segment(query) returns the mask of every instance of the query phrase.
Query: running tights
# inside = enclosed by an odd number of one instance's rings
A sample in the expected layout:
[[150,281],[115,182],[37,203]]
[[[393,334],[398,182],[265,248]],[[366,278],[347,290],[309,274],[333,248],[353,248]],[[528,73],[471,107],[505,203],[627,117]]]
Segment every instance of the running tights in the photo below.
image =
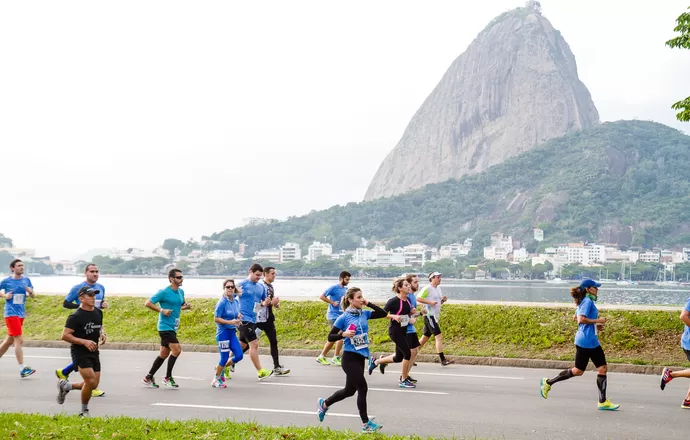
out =
[[347,398],[352,396],[357,392],[357,405],[362,423],[367,423],[369,419],[367,413],[367,394],[368,388],[364,373],[366,358],[356,353],[348,351],[344,351],[341,360],[341,366],[346,375],[346,381],[345,388],[338,390],[325,400],[326,407],[328,407]]
[[230,351],[233,355],[232,361],[235,365],[243,359],[243,352],[235,330],[224,330],[222,334],[219,337],[220,340],[218,341],[220,354],[220,359],[219,366],[225,367],[230,357]]
[[270,347],[270,352],[273,360],[274,368],[278,368],[280,366],[279,362],[279,358],[277,336],[275,325],[274,321],[269,321],[262,323],[260,323],[256,326],[263,331],[269,341]]
[[407,342],[406,332],[406,328],[402,330],[398,328],[389,327],[388,333],[391,340],[395,343],[396,349],[395,355],[392,362],[397,363],[402,362],[402,360],[411,360],[411,351]]

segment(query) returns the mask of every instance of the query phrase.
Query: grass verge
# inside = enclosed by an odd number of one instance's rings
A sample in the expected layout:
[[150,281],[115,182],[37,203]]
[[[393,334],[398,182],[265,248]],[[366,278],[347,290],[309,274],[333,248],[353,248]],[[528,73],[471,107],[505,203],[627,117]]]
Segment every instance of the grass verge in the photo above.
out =
[[[573,319],[574,308],[553,309],[549,308],[487,305],[444,305],[441,321],[444,337],[444,352],[449,355],[490,356],[496,357],[571,360],[574,354],[573,340],[577,327]],[[657,311],[628,311],[606,310],[599,313],[608,319],[606,329],[599,335],[609,362],[657,365],[690,365],[679,345],[683,327],[677,312]],[[276,311],[279,346],[285,348],[322,349],[328,332],[325,316],[326,305],[321,302],[283,301],[280,310]],[[156,326],[157,314],[145,308],[143,298],[123,297],[109,297],[110,308],[105,312],[104,322],[110,342],[159,342]],[[24,331],[26,339],[41,340],[58,340],[69,311],[61,307],[63,298],[58,296],[44,296],[28,301]],[[182,343],[215,345],[215,325],[213,321],[214,299],[190,299],[193,309],[182,313],[179,338]],[[371,348],[375,351],[391,351],[393,347],[386,330],[387,322],[382,319],[370,322]],[[423,353],[435,353],[433,345],[424,346]],[[0,330],[0,337],[5,335],[4,325]],[[420,334],[422,325],[418,322],[417,327]]]

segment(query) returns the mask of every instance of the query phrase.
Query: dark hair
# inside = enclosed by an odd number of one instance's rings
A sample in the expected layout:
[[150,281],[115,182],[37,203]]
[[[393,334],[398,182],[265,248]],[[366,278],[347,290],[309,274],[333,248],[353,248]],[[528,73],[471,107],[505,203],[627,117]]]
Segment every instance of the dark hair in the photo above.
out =
[[89,268],[92,266],[98,267],[97,266],[97,265],[93,263],[89,263],[85,266],[84,271],[85,273],[88,272]]
[[250,267],[249,271],[253,273],[258,271],[263,272],[264,270],[260,264],[256,263]]
[[570,293],[574,300],[575,304],[579,306],[587,294],[586,290],[579,286],[570,289]]
[[398,294],[400,289],[402,289],[404,282],[408,281],[407,280],[406,278],[400,278],[395,280],[394,279],[392,290],[395,294]]
[[269,273],[271,270],[275,270],[275,267],[269,266],[268,266],[263,269],[264,274],[265,273]]
[[339,279],[343,279],[347,277],[351,277],[351,274],[347,271],[342,271],[339,276]]
[[350,305],[352,300],[357,292],[361,292],[361,289],[356,287],[351,287],[351,288],[347,290],[346,294],[343,297],[341,301],[341,308],[343,311],[347,309]]
[[177,273],[182,273],[182,271],[176,268],[172,268],[168,273],[168,279],[173,278],[175,277]]
[[409,283],[412,284],[412,282],[414,278],[418,278],[418,275],[416,274],[408,274],[405,276],[405,280]]
[[14,269],[16,264],[20,262],[22,262],[22,260],[18,259],[13,259],[10,263],[9,265],[10,269]]
[[238,289],[234,279],[226,279],[223,283],[223,288],[225,291],[225,285],[226,287],[227,283],[232,282],[234,286],[234,293],[238,293]]

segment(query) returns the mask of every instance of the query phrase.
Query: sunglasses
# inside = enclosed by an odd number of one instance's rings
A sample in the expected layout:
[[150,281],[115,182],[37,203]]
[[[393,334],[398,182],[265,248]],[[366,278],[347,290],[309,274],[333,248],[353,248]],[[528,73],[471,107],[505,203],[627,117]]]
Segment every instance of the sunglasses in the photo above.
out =
[[226,284],[225,289],[233,289],[236,287],[233,285],[227,285]]
[[176,276],[173,278],[180,280],[184,278],[184,276]]

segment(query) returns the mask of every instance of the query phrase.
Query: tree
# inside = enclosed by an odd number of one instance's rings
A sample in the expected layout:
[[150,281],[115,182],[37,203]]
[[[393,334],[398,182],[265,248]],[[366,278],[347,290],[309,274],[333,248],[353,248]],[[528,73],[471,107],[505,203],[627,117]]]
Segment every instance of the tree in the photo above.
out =
[[55,268],[57,272],[62,272],[64,268],[64,266],[60,263],[58,263]]
[[0,247],[11,248],[13,247],[13,243],[11,239],[10,238],[5,236],[4,234],[0,233]]
[[[690,13],[685,12],[676,19],[677,26],[673,30],[681,35],[667,41],[666,45],[672,48],[690,49]],[[672,105],[672,109],[681,111],[677,115],[677,119],[684,122],[690,122],[690,97],[688,97],[683,100],[677,102]]]
[[164,240],[162,247],[167,250],[170,254],[170,258],[174,260],[175,254],[175,250],[177,249],[181,249],[183,248],[185,244],[181,240],[172,238],[169,238]]

